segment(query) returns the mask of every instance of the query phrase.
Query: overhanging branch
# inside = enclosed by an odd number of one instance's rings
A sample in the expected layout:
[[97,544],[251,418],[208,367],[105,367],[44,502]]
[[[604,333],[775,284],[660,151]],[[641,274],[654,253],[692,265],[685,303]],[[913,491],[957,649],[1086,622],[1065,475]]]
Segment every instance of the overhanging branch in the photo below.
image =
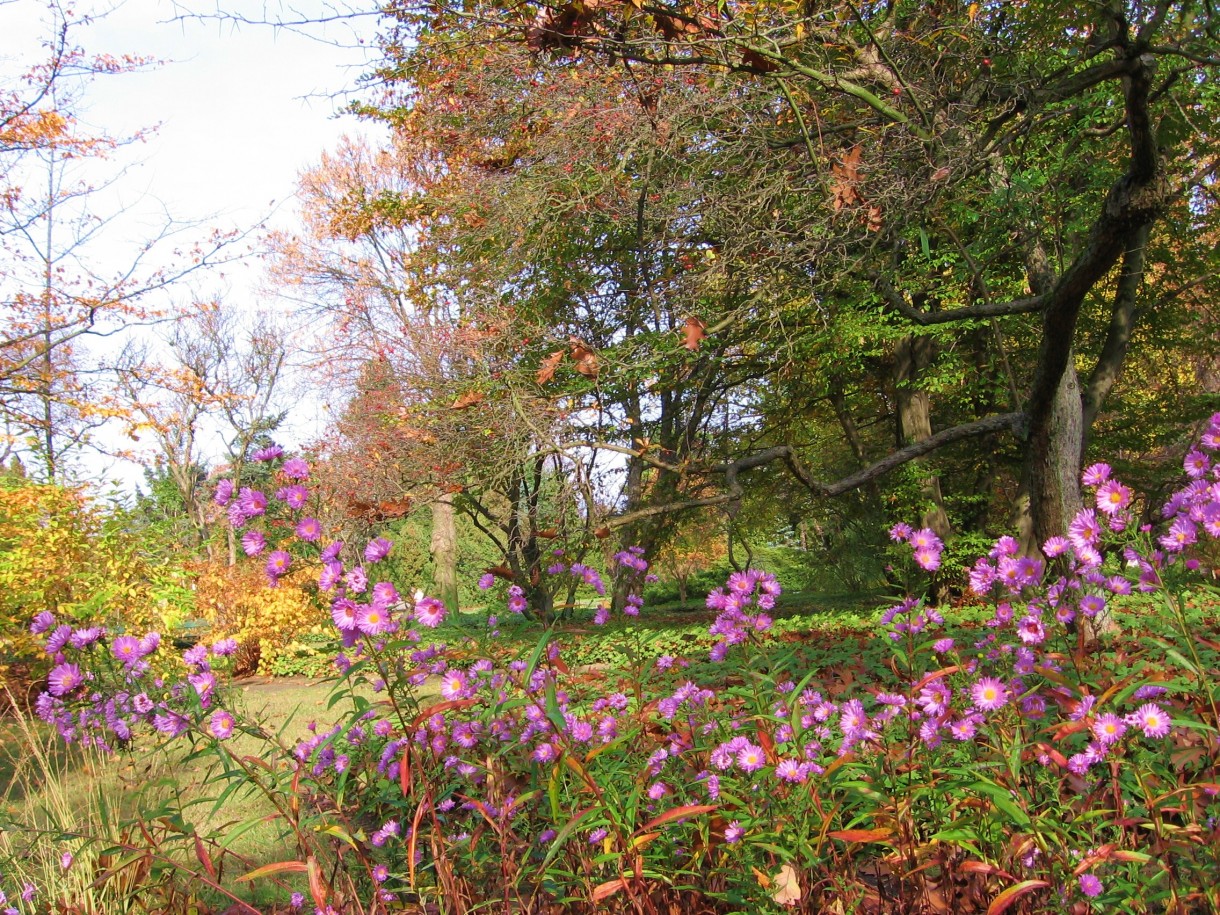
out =
[[[956,442],[1005,431],[1015,431],[1023,419],[1023,413],[1013,412],[991,416],[943,430],[922,441],[913,443],[895,451],[878,461],[838,481],[826,482],[814,479],[790,445],[779,445],[743,456],[731,462],[712,466],[701,473],[723,473],[727,491],[713,496],[651,506],[616,517],[608,522],[610,528],[617,528],[659,514],[727,504],[735,506],[743,498],[744,490],[739,478],[742,473],[782,460],[794,477],[813,493],[826,498],[838,496],[858,488],[909,462]],[[629,449],[614,447],[619,453],[632,453]]]

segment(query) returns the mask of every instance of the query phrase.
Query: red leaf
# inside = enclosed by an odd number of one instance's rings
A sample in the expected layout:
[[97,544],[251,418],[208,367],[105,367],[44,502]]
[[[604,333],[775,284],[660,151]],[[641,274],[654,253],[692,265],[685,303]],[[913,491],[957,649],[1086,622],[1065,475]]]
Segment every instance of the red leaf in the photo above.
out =
[[876,829],[852,829],[827,832],[827,836],[846,842],[864,843],[885,842],[893,835],[893,830],[888,828],[880,828]]
[[194,840],[196,856],[214,882],[217,878],[217,873],[211,858],[199,835],[195,834]]

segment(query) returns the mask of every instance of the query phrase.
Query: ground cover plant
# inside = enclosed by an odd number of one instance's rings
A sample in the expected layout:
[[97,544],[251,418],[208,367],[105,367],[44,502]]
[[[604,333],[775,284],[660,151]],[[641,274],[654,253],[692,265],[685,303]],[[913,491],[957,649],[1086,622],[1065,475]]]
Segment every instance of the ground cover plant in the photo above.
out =
[[[504,618],[524,612],[525,592],[511,584],[505,611],[459,645],[435,641],[446,608],[432,597],[408,603],[375,572],[394,545],[381,537],[360,546],[327,541],[309,511],[308,464],[269,448],[262,456],[280,478],[276,495],[222,484],[216,496],[271,583],[313,561],[336,623],[335,676],[326,716],[279,733],[247,716],[223,680],[237,643],[224,637],[177,654],[157,635],[66,624],[44,610],[31,623],[53,665],[36,712],[70,744],[121,755],[152,740],[177,765],[208,761],[210,777],[194,794],[165,794],[105,829],[6,823],[5,905],[16,912],[74,910],[47,861],[118,893],[130,910],[383,912],[407,911],[1207,912],[1220,908],[1220,783],[1216,676],[1220,647],[1210,573],[1220,528],[1220,413],[1185,460],[1186,484],[1154,510],[1098,463],[1083,474],[1091,503],[1033,559],[1003,537],[969,569],[973,610],[960,614],[919,597],[939,572],[943,546],[933,532],[898,524],[890,532],[912,587],[873,628],[818,655],[803,637],[775,636],[779,582],[764,569],[736,572],[706,600],[716,619],[698,640],[679,633],[672,652],[645,641],[601,664],[566,646],[557,627],[537,627],[529,652],[497,651]],[[562,588],[572,577],[597,598],[610,590],[596,571],[556,555],[548,572]],[[239,850],[241,836],[269,825],[282,840],[282,857],[258,861]],[[237,821],[214,818],[236,799],[253,794],[266,801],[260,812]],[[635,551],[616,556],[618,572],[641,584],[649,564]],[[609,605],[597,602],[586,626],[606,625]]]

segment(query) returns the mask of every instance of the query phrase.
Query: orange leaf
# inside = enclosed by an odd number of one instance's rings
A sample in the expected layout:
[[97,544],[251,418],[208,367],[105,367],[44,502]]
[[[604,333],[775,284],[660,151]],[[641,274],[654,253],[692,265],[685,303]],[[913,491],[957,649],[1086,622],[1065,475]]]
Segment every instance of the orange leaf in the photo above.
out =
[[1006,910],[1021,897],[1036,890],[1049,887],[1049,882],[1042,880],[1031,880],[1023,881],[1003,891],[994,898],[988,908],[986,915],[999,915]]
[[958,672],[961,669],[959,664],[951,666],[930,672],[923,677],[914,686],[913,691],[919,691],[929,683],[948,675]]
[[887,841],[893,834],[893,830],[888,828],[880,828],[876,829],[852,829],[827,832],[827,836],[846,842],[867,843]]
[[410,743],[405,746],[400,762],[400,787],[404,796],[408,796],[411,792],[412,785],[410,777],[411,772],[410,765]]
[[540,385],[545,384],[552,379],[559,364],[562,360],[564,355],[564,350],[559,350],[552,353],[543,359],[541,366],[538,370],[536,376],[537,383]]
[[298,861],[285,861],[264,865],[237,878],[235,882],[247,882],[273,874],[287,872],[305,872],[309,869],[306,863]]
[[640,828],[636,833],[643,833],[670,822],[704,814],[718,809],[718,805],[686,805],[671,809],[649,821]]
[[683,339],[682,347],[693,351],[699,348],[700,342],[706,335],[706,326],[704,322],[697,317],[691,316],[686,319],[682,329]]
[[313,899],[319,908],[326,909],[328,896],[328,889],[323,880],[320,868],[315,857],[311,855],[307,859],[307,866],[310,891]]
[[476,405],[484,400],[484,396],[481,392],[475,391],[469,391],[460,395],[454,402],[451,408],[456,410],[463,409]]
[[625,878],[619,877],[601,884],[593,889],[591,896],[591,900],[595,903],[601,902],[611,896],[627,887],[627,882]]
[[417,726],[427,719],[436,714],[446,712],[450,710],[468,708],[476,704],[480,700],[472,699],[462,699],[458,700],[446,700],[421,709],[413,721],[413,726]]
[[964,862],[960,865],[959,870],[966,873],[970,873],[979,874],[987,876],[997,876],[1009,880],[1015,880],[1016,878],[994,865],[981,861],[975,861],[974,860]]

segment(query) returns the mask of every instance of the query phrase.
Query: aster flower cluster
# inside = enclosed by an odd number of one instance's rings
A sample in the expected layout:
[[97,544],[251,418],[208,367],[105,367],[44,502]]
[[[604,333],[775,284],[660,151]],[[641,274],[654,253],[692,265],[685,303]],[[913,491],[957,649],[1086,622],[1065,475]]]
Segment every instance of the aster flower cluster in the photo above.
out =
[[[238,647],[233,639],[221,639],[209,646],[199,644],[181,654],[186,670],[186,676],[172,681],[154,669],[151,662],[163,644],[160,634],[152,631],[140,637],[123,633],[114,634],[104,627],[80,627],[58,624],[54,616],[44,610],[33,619],[30,632],[44,636],[43,648],[53,662],[46,688],[35,701],[35,712],[42,720],[54,726],[63,740],[110,752],[131,740],[141,725],[146,725],[168,737],[177,737],[194,725],[220,739],[230,737],[234,724],[232,716],[221,708],[211,712],[216,700],[217,679],[211,663],[232,654]],[[200,717],[211,711],[210,723]]]
[[893,526],[889,532],[890,539],[896,543],[906,543],[913,549],[913,559],[918,566],[928,572],[936,572],[940,567],[944,545],[938,535],[929,528],[913,529],[905,523],[900,523]]
[[725,586],[714,590],[707,596],[706,606],[719,612],[709,631],[720,639],[712,648],[710,654],[712,661],[723,660],[732,646],[745,642],[751,633],[767,632],[774,622],[768,612],[773,610],[782,590],[775,575],[758,570],[750,570],[731,574]]

